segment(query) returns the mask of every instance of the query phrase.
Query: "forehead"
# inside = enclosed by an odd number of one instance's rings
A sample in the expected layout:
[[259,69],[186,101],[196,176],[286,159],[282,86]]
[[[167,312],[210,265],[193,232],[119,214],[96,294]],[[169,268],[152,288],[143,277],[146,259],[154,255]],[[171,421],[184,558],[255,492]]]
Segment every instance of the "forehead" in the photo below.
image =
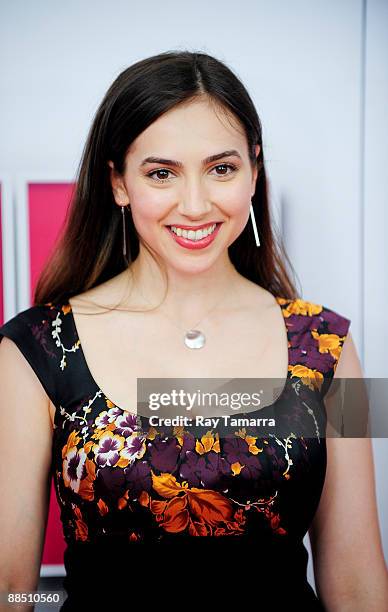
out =
[[174,158],[183,159],[188,153],[204,157],[209,154],[219,152],[220,150],[237,148],[243,156],[247,145],[245,133],[237,118],[228,110],[215,107],[207,101],[197,101],[175,107],[160,117],[137,137],[128,151],[128,157],[137,158],[144,155],[161,154],[165,157],[170,151]]

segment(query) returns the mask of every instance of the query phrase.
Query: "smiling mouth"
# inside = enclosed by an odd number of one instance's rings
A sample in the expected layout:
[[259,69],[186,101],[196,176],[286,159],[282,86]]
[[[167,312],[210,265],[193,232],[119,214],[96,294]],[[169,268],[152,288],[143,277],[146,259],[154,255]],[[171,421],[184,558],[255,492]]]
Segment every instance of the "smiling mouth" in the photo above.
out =
[[204,228],[208,227],[212,225],[222,223],[220,222],[212,221],[203,224],[195,225],[174,224],[170,224],[166,226],[169,227],[177,227],[188,230],[193,229],[195,230]]
[[180,237],[195,241],[200,240],[212,234],[222,222],[214,222],[196,226],[176,225],[167,225],[168,229],[179,237]]

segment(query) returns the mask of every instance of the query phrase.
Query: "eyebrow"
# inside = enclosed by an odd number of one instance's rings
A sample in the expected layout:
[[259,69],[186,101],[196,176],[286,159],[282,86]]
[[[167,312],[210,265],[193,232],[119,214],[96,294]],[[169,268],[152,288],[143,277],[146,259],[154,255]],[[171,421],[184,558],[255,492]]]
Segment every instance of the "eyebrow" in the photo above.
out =
[[[142,167],[149,163],[156,163],[174,166],[179,168],[183,168],[183,163],[178,161],[154,156],[149,156],[143,160],[139,167]],[[210,156],[202,160],[202,165],[206,165],[210,163],[226,157],[236,156],[241,159],[241,157],[237,150],[231,149],[233,150],[227,150],[223,152]]]

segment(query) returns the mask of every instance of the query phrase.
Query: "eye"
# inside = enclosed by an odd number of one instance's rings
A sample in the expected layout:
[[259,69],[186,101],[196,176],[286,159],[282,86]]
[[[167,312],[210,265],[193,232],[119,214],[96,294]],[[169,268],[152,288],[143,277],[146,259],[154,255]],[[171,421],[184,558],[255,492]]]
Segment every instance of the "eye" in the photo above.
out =
[[[235,164],[225,163],[221,163],[223,164],[219,164],[212,169],[223,168],[228,168],[232,170],[233,171],[228,174],[231,174],[237,170],[237,166],[233,165]],[[227,176],[227,174],[220,174],[222,175],[217,175],[220,176]]]
[[[149,173],[145,175],[156,181],[154,182],[164,183],[171,180],[170,178],[154,178],[154,176],[160,173],[164,173],[171,174],[171,171],[166,168],[160,168]],[[232,171],[228,174],[232,174],[237,171],[237,167],[233,164],[229,163],[223,163],[216,166],[211,170],[219,168],[228,168]],[[223,174],[218,174],[220,177],[229,175],[225,173],[221,173]]]
[[[154,174],[163,173],[168,173],[172,172],[167,169],[163,168],[152,171],[145,176],[152,178]],[[165,182],[170,180],[169,178],[165,178],[159,179],[160,178],[156,179],[156,182],[161,182],[159,183]]]

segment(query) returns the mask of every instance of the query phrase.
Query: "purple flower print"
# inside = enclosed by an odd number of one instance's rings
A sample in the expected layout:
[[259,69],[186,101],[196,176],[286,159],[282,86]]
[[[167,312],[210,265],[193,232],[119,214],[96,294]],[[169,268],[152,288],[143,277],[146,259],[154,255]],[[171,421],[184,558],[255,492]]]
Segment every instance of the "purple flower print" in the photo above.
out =
[[126,489],[128,489],[128,500],[136,500],[139,494],[144,490],[150,493],[152,489],[152,481],[151,470],[148,461],[138,461],[124,469],[124,472],[126,480]]
[[123,414],[122,410],[116,407],[114,407],[107,410],[105,410],[99,413],[95,420],[95,424],[99,429],[103,429],[113,422],[117,419],[121,417]]
[[324,320],[327,324],[327,333],[333,333],[343,337],[347,333],[349,325],[349,319],[339,315],[335,312],[329,309],[325,309],[324,314]]
[[141,435],[137,433],[133,433],[125,439],[124,446],[120,453],[120,454],[123,459],[127,459],[132,463],[135,459],[139,459],[143,457],[147,449],[146,450],[145,436]]
[[135,431],[139,431],[138,419],[137,415],[130,413],[126,412],[124,414],[120,414],[116,419],[115,422],[116,427],[115,432],[122,436],[127,437],[131,435]]
[[97,444],[92,447],[95,454],[95,462],[98,467],[104,467],[105,465],[114,466],[118,461],[120,457],[120,452],[123,448],[125,439],[121,436],[115,435],[109,430],[102,435]]
[[230,435],[225,437],[224,450],[225,456],[229,464],[233,464],[237,463],[244,464],[249,453],[249,447],[247,443],[242,437]]
[[161,472],[165,472],[174,473],[177,467],[178,459],[180,452],[180,448],[177,440],[174,438],[164,439],[157,438],[150,444],[148,449],[150,462],[153,467]]
[[179,477],[188,482],[189,487],[200,487],[216,489],[223,488],[224,484],[223,476],[230,475],[230,467],[226,460],[217,453],[212,451],[209,452],[204,455],[199,455],[193,451],[188,451],[186,454],[185,462],[181,464],[179,471]]
[[96,499],[102,498],[109,505],[113,503],[124,494],[126,485],[125,476],[122,469],[114,468],[106,466],[106,467],[99,469],[96,474],[96,479],[94,485],[96,495]]

